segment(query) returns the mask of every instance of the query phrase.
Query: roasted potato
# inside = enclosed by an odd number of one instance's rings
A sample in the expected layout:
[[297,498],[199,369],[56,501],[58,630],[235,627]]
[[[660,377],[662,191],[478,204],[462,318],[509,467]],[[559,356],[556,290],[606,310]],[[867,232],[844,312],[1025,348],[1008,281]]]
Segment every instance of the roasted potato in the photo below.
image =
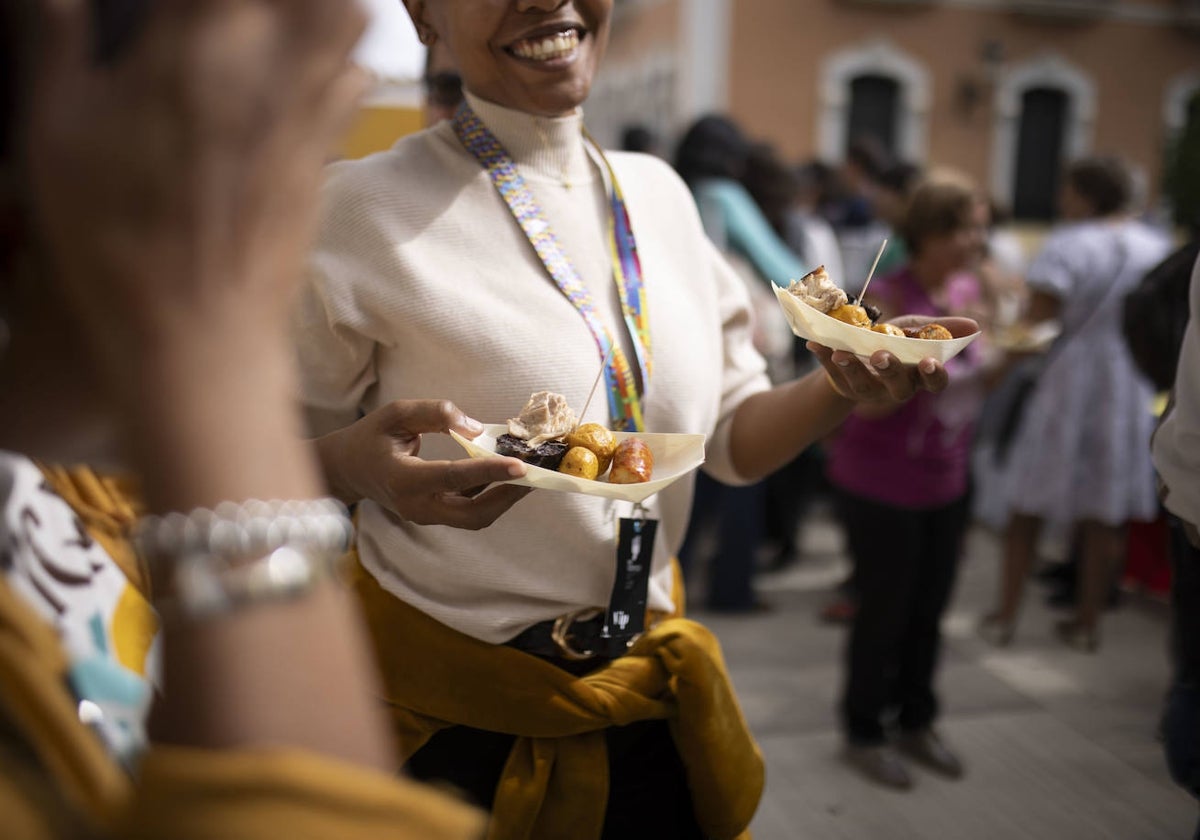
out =
[[831,317],[848,324],[859,327],[870,328],[871,324],[870,317],[863,307],[851,304],[846,304],[833,309],[828,313]]
[[954,337],[947,328],[937,323],[930,323],[920,328],[917,333],[916,337],[920,339],[931,340],[949,340]]
[[582,447],[592,452],[598,460],[598,474],[602,475],[609,467],[617,446],[616,438],[610,430],[598,423],[591,422],[582,424],[566,435],[564,441],[571,447]]
[[895,336],[905,337],[905,333],[903,329],[893,324],[887,323],[880,323],[872,326],[871,330],[878,333]]
[[572,446],[565,454],[558,468],[559,472],[591,480],[596,479],[600,472],[598,459],[592,451],[582,446]]

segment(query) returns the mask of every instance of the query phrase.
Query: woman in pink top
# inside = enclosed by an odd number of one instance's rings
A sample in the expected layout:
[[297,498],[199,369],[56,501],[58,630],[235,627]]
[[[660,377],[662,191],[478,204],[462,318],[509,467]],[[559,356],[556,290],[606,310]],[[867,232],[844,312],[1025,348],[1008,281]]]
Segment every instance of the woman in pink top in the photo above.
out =
[[[951,592],[964,532],[968,523],[969,451],[983,392],[976,346],[947,363],[952,385],[940,395],[922,394],[905,404],[861,408],[847,420],[830,446],[828,474],[837,494],[838,509],[854,564],[859,605],[847,651],[847,679],[840,708],[850,763],[877,782],[904,790],[912,784],[906,767],[886,742],[884,723],[894,715],[900,732],[894,742],[904,753],[952,778],[962,775],[962,765],[931,730],[938,708],[932,685],[940,643],[939,624]],[[973,275],[963,272],[983,252],[986,230],[977,212],[982,200],[969,184],[955,177],[937,176],[919,184],[911,199],[902,233],[912,253],[906,266],[874,281],[869,291],[886,316],[905,313],[941,316],[961,311],[979,299],[980,288]]]

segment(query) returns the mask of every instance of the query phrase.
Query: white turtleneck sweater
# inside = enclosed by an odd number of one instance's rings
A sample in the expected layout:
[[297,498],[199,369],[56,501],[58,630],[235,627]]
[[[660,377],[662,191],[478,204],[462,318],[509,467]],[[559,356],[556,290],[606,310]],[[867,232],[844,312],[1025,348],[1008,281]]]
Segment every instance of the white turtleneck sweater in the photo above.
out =
[[[295,319],[305,402],[315,434],[333,430],[394,399],[447,398],[480,422],[502,422],[515,415],[535,390],[555,390],[581,408],[602,360],[586,323],[554,284],[478,162],[462,147],[448,123],[403,139],[387,152],[330,167],[323,223]],[[616,569],[616,518],[631,514],[630,504],[539,489],[483,531],[413,525],[367,500],[359,513],[359,549],[364,566],[393,594],[454,629],[491,643],[504,642],[531,624],[578,609],[607,605]],[[644,273],[654,369],[643,403],[647,432],[707,433],[705,469],[720,480],[738,483],[728,452],[728,421],[743,398],[768,386],[763,361],[751,345],[748,299],[740,281],[705,237],[689,192],[668,165],[648,155],[608,154],[625,195]],[[581,139],[582,117],[538,118],[468,97],[471,105],[512,156],[610,329],[632,357],[607,250],[607,203],[603,178]],[[660,518],[649,592],[650,607],[671,608],[669,558],[680,548],[688,518],[694,478],[687,477],[648,500],[651,515]],[[420,456],[436,460],[465,456],[448,436],[425,435]],[[605,398],[598,392],[584,420],[607,422]]]

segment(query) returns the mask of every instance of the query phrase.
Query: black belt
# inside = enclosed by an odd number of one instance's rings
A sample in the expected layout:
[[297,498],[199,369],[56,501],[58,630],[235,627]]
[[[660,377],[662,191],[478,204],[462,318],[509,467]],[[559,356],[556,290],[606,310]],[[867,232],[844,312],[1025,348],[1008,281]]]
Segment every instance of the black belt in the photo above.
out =
[[[624,653],[624,642],[619,645],[623,650],[614,653],[614,640],[602,636],[605,620],[603,611],[586,610],[539,622],[526,629],[505,644],[527,653],[546,658],[579,661],[598,659],[613,659]],[[579,617],[595,612],[585,619]]]

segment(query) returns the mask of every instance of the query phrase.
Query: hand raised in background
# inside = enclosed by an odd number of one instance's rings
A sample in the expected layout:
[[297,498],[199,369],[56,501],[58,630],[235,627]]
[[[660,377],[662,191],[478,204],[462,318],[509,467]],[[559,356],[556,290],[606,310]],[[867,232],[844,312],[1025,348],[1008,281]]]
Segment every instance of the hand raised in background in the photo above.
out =
[[322,165],[353,113],[366,80],[348,61],[366,20],[356,3],[345,0],[291,0],[287,3],[171,0],[149,3],[135,38],[103,65],[93,60],[91,1],[46,0],[38,5],[42,19],[24,136],[23,163],[34,231],[50,273],[108,364],[119,367],[166,341],[229,342],[244,332],[282,333],[291,291],[301,275],[315,220]]

